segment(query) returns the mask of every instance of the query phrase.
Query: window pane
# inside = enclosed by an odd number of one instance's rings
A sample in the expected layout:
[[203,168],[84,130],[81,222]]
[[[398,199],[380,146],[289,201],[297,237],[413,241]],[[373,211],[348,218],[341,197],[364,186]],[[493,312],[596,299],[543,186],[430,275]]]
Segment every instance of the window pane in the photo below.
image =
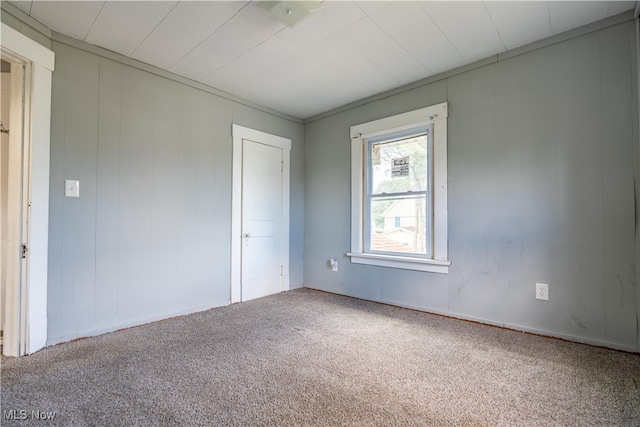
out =
[[369,250],[373,251],[394,252],[421,255],[427,255],[426,229],[427,225],[426,211],[426,195],[411,197],[384,197],[371,199]]
[[369,194],[397,193],[411,191],[426,191],[428,187],[427,160],[427,135],[423,134],[413,137],[391,141],[369,143],[371,172]]

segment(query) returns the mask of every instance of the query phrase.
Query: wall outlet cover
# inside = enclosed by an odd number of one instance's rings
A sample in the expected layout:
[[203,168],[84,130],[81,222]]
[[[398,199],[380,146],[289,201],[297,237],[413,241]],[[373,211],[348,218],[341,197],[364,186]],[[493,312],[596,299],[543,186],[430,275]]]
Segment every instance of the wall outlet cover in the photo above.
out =
[[536,299],[540,300],[544,300],[548,301],[549,299],[549,285],[545,283],[536,283]]

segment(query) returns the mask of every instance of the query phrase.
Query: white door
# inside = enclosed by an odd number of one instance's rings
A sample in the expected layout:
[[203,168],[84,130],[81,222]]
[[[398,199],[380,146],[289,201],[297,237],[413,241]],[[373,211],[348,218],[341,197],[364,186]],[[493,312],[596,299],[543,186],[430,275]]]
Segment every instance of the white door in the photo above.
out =
[[241,254],[242,274],[241,279],[242,283],[241,300],[245,301],[280,292],[282,291],[282,272],[283,264],[281,259],[282,225],[282,179],[283,149],[254,142],[249,140],[243,140],[242,177],[242,239]]
[[289,200],[291,140],[286,138],[234,124],[232,128],[233,144],[232,195],[231,283],[230,302],[235,303],[289,290]]

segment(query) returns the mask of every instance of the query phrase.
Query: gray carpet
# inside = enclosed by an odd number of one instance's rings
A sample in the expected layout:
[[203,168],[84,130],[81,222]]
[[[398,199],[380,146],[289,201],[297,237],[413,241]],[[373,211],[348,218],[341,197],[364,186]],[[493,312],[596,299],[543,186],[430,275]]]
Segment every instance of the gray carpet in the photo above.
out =
[[[525,334],[309,290],[303,289],[52,347],[20,359],[2,358],[2,425],[76,425],[80,426],[181,425],[423,425],[588,426],[640,425],[640,356]],[[54,420],[42,421],[49,411],[56,414]]]

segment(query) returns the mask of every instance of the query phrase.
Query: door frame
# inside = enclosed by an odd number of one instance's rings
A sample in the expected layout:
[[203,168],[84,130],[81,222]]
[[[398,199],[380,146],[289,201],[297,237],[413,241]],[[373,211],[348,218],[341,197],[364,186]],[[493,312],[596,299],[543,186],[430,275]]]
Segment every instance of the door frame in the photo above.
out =
[[231,303],[236,303],[242,300],[242,211],[243,141],[248,140],[282,149],[283,166],[282,171],[282,214],[281,231],[282,235],[281,244],[282,280],[282,291],[288,291],[290,287],[289,270],[289,222],[290,216],[289,212],[290,200],[290,160],[291,140],[275,135],[233,124],[232,129],[233,144],[232,149],[232,201],[231,246],[231,286],[230,299]]
[[23,174],[20,197],[23,204],[18,220],[23,224],[20,239],[26,247],[26,258],[18,257],[18,263],[6,266],[13,271],[9,274],[21,279],[7,283],[7,298],[4,302],[5,328],[3,342],[3,354],[10,356],[19,356],[32,353],[46,346],[47,336],[47,301],[49,181],[51,103],[52,75],[55,63],[55,54],[50,50],[3,23],[1,27],[0,56],[9,63],[25,65],[24,84],[24,108],[21,121],[11,120],[15,135],[10,134],[10,138],[18,137],[23,141],[16,141],[23,147],[19,174]]

